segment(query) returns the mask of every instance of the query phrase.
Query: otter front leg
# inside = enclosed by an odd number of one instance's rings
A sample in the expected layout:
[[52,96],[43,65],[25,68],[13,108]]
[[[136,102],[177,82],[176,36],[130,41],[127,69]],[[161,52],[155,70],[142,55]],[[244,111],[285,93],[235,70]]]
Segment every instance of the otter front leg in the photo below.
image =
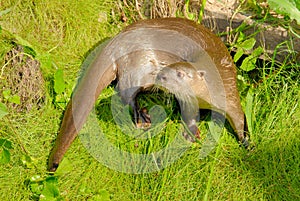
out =
[[[198,128],[197,123],[199,120],[200,115],[199,110],[199,108],[197,107],[192,106],[192,105],[193,104],[189,105],[185,103],[181,103],[182,118],[186,125],[188,129],[188,131],[185,131],[183,134],[184,137],[188,140],[195,143],[196,139],[200,139],[200,131]],[[189,132],[193,135],[191,135],[187,132]]]
[[197,140],[195,139],[200,139],[200,130],[199,130],[197,125],[196,123],[196,119],[193,119],[188,121],[189,122],[188,124],[185,120],[185,124],[186,123],[189,130],[193,135],[192,137],[189,133],[186,133],[189,131],[185,131],[183,134],[183,135],[187,140],[191,142],[195,142]]
[[197,122],[196,118],[189,118],[188,120],[184,120],[185,123],[187,127],[188,131],[185,131],[183,134],[184,138],[191,142],[195,142],[197,138],[199,141],[200,137],[200,130],[198,129]]

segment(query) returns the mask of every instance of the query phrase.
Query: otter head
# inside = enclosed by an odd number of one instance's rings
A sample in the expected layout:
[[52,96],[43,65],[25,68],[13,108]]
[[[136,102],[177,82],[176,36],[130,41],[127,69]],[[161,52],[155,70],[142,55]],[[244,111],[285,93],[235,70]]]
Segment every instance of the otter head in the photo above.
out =
[[188,97],[195,96],[195,88],[198,84],[198,82],[204,79],[205,72],[203,71],[197,71],[197,70],[191,63],[185,62],[178,62],[165,67],[157,74],[156,80],[156,84],[170,92],[174,94],[179,98],[182,97],[185,99]]

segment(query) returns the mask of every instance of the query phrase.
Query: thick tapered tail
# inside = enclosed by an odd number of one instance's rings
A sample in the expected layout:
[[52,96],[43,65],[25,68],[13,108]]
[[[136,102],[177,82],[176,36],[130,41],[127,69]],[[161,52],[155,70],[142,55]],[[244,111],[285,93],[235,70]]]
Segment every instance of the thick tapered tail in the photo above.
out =
[[55,172],[64,155],[71,144],[77,135],[77,129],[76,129],[73,117],[72,108],[72,101],[70,101],[65,112],[60,131],[55,142],[55,145],[50,154],[49,160],[48,163],[48,170],[51,172]]

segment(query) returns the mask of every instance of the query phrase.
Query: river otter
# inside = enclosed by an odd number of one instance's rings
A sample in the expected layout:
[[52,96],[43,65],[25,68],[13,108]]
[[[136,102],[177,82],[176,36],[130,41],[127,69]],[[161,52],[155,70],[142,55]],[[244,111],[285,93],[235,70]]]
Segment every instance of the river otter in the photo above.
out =
[[[240,128],[244,125],[244,117],[240,107],[240,102],[236,85],[236,70],[227,49],[219,38],[206,28],[190,20],[179,18],[163,18],[159,19],[143,20],[135,23],[127,27],[119,34],[110,40],[98,46],[87,58],[83,65],[84,70],[73,93],[71,100],[67,106],[59,133],[56,140],[55,145],[50,155],[48,166],[49,171],[55,171],[68,148],[82,127],[102,90],[110,84],[113,80],[118,79],[118,89],[123,102],[130,105],[133,109],[134,113],[134,120],[137,124],[138,119],[141,118],[147,123],[150,119],[144,118],[139,109],[135,99],[138,92],[151,88],[155,83],[157,74],[164,68],[178,62],[187,62],[194,63],[197,70],[204,70],[208,76],[213,86],[215,81],[223,84],[226,90],[219,88],[221,84],[211,88],[218,92],[210,91],[210,94],[221,94],[223,101],[228,92],[231,95],[228,103],[235,106],[230,108],[237,113],[236,118],[232,118],[239,134],[239,140],[242,142],[245,138]],[[194,123],[195,116],[186,119],[192,121],[188,124],[192,133],[197,134],[198,130],[194,127]],[[194,111],[194,108],[187,106],[188,111]],[[188,116],[187,111],[184,115]]]

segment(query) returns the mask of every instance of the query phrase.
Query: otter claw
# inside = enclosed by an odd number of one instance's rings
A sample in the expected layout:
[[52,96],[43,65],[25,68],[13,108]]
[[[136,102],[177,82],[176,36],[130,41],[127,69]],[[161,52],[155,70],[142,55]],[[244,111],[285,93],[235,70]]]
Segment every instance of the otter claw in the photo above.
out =
[[249,144],[250,144],[247,137],[245,137],[241,142],[241,143],[245,149],[248,149],[249,148]]
[[193,143],[197,141],[196,139],[200,140],[201,139],[200,136],[200,130],[197,128],[196,132],[192,137],[189,133],[185,132],[183,134],[184,138],[189,141]]
[[142,122],[145,123],[151,123],[150,114],[149,116],[148,111],[145,107],[143,108],[139,111],[139,116]]
[[151,123],[142,123],[138,122],[140,123],[136,123],[136,128],[147,129],[150,127],[151,127]]
[[138,113],[139,115],[136,123],[136,127],[139,128],[145,129],[146,127],[146,129],[150,127],[151,126],[151,122],[150,115],[149,115],[147,110],[146,108],[142,108]]

